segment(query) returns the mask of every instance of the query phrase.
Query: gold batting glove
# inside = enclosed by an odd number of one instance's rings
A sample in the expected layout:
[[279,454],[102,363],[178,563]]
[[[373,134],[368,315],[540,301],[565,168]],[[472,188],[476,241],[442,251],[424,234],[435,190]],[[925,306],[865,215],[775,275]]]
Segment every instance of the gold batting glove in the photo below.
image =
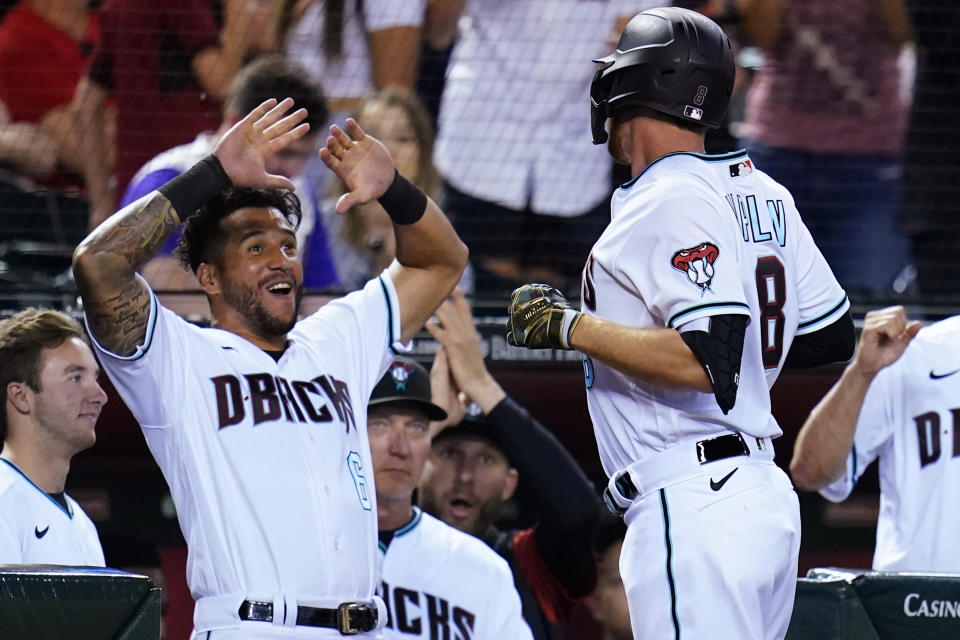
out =
[[513,291],[508,309],[508,319],[506,324],[508,344],[534,349],[549,348],[571,350],[570,338],[581,318],[581,312],[573,309],[561,293],[556,289],[546,284],[530,284],[519,287]]

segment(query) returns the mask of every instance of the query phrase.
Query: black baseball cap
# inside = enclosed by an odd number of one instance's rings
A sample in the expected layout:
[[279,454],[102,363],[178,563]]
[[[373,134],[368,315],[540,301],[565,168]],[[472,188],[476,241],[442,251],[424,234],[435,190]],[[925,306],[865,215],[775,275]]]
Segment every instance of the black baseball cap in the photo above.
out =
[[429,419],[433,421],[445,420],[448,416],[445,410],[431,402],[431,391],[429,374],[425,368],[413,359],[405,356],[396,356],[384,375],[373,390],[368,405],[373,406],[393,402],[406,402],[414,405],[423,410]]
[[433,436],[433,444],[448,438],[463,438],[483,441],[500,451],[507,459],[511,466],[515,464],[511,448],[504,440],[500,432],[489,427],[486,419],[479,407],[471,403],[467,408],[467,412],[463,420],[457,425],[449,425]]

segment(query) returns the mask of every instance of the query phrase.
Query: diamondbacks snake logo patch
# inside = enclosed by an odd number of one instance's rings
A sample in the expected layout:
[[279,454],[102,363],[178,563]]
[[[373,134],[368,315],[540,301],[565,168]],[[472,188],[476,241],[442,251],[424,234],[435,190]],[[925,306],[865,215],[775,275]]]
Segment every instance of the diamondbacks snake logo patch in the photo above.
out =
[[674,253],[671,262],[672,267],[685,273],[689,281],[700,289],[702,295],[711,290],[710,285],[715,272],[713,266],[719,255],[718,247],[711,243],[705,242],[690,248],[680,250]]

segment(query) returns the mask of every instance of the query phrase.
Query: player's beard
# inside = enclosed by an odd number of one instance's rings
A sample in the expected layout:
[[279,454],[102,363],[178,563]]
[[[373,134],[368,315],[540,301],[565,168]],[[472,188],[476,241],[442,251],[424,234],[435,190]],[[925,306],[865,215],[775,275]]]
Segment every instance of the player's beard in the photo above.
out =
[[492,496],[481,502],[474,495],[472,501],[476,508],[472,517],[465,521],[454,519],[448,511],[450,493],[438,497],[432,486],[428,483],[419,487],[419,504],[424,511],[443,521],[447,524],[476,537],[482,537],[493,523],[499,518],[503,501],[497,496]]
[[262,303],[255,288],[229,281],[224,281],[223,296],[228,305],[240,313],[254,331],[261,335],[268,336],[285,336],[295,325],[298,315],[303,292],[302,285],[296,286],[294,291],[295,299],[293,312],[289,319],[279,318],[271,313]]

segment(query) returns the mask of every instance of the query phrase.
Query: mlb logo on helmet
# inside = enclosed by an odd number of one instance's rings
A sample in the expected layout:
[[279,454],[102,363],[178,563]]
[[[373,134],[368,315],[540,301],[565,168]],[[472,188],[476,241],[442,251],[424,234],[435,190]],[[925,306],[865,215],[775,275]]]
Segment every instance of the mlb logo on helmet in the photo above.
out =
[[686,105],[684,112],[684,116],[693,119],[697,120],[701,120],[703,116],[703,112],[702,109],[690,105]]

